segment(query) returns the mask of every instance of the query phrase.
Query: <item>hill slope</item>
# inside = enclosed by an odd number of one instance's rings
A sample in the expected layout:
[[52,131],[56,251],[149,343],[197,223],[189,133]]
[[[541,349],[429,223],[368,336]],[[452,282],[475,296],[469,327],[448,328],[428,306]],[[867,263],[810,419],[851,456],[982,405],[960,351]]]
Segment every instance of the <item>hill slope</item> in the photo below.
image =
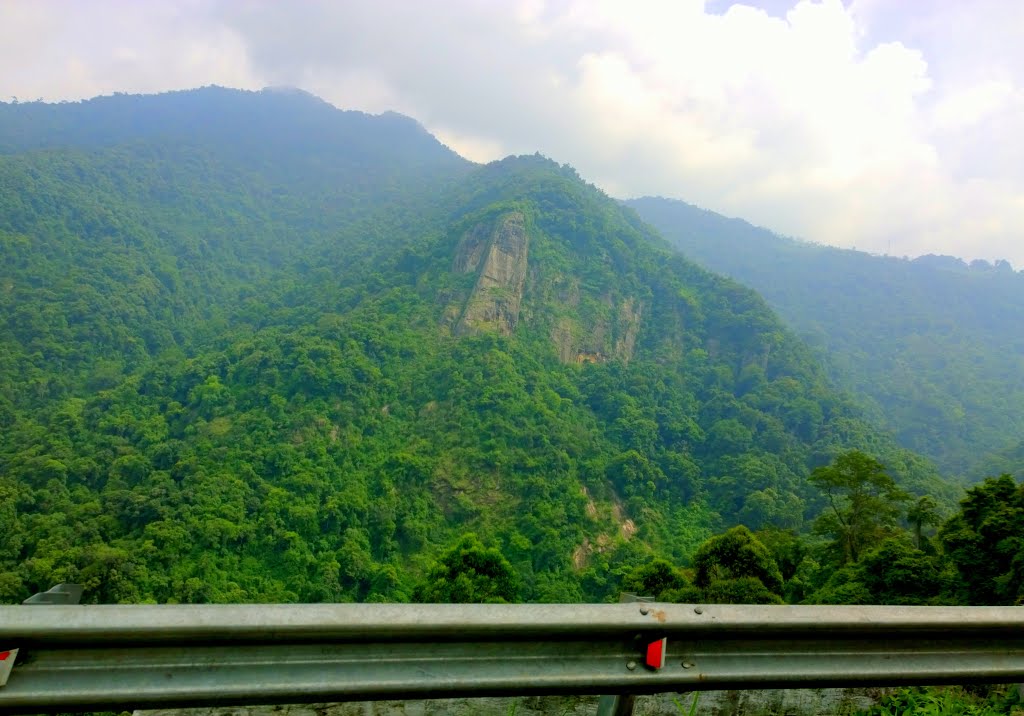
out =
[[[282,271],[299,280],[322,267],[340,265],[358,273],[402,230],[394,223],[433,203],[433,196],[472,167],[407,118],[342,112],[305,94],[272,92],[250,93],[213,88],[145,97],[116,96],[75,104],[0,104],[0,146],[14,153],[0,155],[0,254],[6,277],[0,291],[0,327],[4,332],[1,378],[36,385],[33,397],[77,394],[107,383],[164,351],[185,347],[223,330],[231,307],[265,289],[279,291]],[[25,396],[11,385],[3,394]]]
[[1024,278],[1004,263],[994,267],[983,262],[968,266],[953,258],[930,256],[911,261],[792,241],[735,219],[729,219],[677,201],[647,198],[626,202],[688,257],[754,288],[797,331],[824,355],[838,384],[867,401],[873,416],[891,428],[904,446],[934,458],[945,472],[962,476],[970,473],[986,455],[1018,440],[1024,428]]
[[[524,156],[477,168],[458,159],[421,131],[413,153],[362,137],[417,129],[390,116],[348,127],[345,114],[299,97],[208,90],[156,98],[116,98],[117,102],[186,105],[201,117],[208,92],[241,117],[264,111],[274,131],[206,132],[200,120],[186,136],[129,131],[122,145],[102,114],[67,147],[41,140],[0,158],[0,260],[5,322],[0,333],[0,527],[9,537],[0,551],[0,598],[12,600],[57,581],[82,581],[91,601],[404,600],[434,555],[463,531],[474,530],[511,559],[527,600],[601,599],[617,587],[615,568],[656,551],[683,562],[712,528],[736,523],[798,527],[821,506],[804,477],[843,448],[861,447],[883,457],[905,486],[951,497],[928,463],[897,448],[830,389],[811,356],[752,291],[688,263],[624,208],[552,161]],[[312,105],[341,148],[319,150],[316,137],[300,130]],[[345,146],[372,147],[382,155],[349,163]],[[20,106],[0,112],[0,122],[19,116]]]

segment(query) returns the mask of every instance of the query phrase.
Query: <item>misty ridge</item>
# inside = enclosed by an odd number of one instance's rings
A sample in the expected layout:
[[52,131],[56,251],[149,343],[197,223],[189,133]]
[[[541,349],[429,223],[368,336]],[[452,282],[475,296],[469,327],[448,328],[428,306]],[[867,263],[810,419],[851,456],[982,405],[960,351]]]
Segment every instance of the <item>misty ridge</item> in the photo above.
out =
[[738,220],[728,219],[677,201],[649,198],[626,202],[685,254],[710,269],[732,277],[756,289],[774,309],[818,353],[836,384],[859,398],[874,419],[890,428],[904,446],[934,459],[944,472],[977,481],[990,454],[1019,445],[1021,425],[1024,311],[1024,278],[1005,261],[968,263],[952,257],[928,255],[912,259],[877,256],[783,238]]

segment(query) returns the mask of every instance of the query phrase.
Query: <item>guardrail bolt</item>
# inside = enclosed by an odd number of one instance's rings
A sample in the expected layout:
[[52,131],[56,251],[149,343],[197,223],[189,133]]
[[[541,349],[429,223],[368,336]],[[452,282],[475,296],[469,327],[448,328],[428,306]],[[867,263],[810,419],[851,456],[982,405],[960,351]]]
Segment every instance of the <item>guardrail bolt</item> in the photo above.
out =
[[632,660],[628,662],[627,661],[626,668],[629,670],[635,670],[637,666],[637,662]]
[[650,609],[647,607],[641,607],[640,610],[641,615],[647,616],[650,613]]
[[702,614],[703,614],[704,609],[700,607],[696,607],[694,610],[695,613],[699,615]]
[[684,669],[688,669],[692,668],[694,665],[693,661],[688,660],[684,660],[681,664],[681,665]]

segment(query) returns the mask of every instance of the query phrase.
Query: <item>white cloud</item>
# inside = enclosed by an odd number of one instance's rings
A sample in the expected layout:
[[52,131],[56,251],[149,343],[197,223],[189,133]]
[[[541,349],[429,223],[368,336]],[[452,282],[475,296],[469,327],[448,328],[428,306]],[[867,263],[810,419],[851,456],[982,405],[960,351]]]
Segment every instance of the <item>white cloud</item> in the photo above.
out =
[[71,100],[118,92],[154,92],[216,83],[245,88],[258,88],[265,83],[252,71],[247,48],[240,35],[228,27],[212,21],[204,3],[194,1],[141,3],[115,0],[97,0],[90,3],[0,0],[0,97],[16,96],[22,99]]
[[472,161],[480,163],[487,163],[497,157],[507,156],[510,152],[499,142],[492,139],[458,133],[445,128],[436,126],[431,129],[433,135],[444,144],[457,151],[462,156]]
[[[403,111],[416,117],[447,143],[476,160],[539,149],[617,195],[662,194],[684,199],[809,239],[898,254],[930,251],[1024,261],[1015,233],[1024,218],[1024,148],[1017,135],[1024,124],[1024,59],[1014,39],[1022,14],[1015,3],[979,0],[980,13],[943,0],[925,6],[862,0],[845,5],[839,0],[772,1],[771,12],[744,4],[695,0],[523,0],[505,3],[464,0],[420,4],[394,0],[359,3],[212,0],[207,2],[133,4],[108,1],[102,5],[0,3],[0,94],[62,98],[114,91],[142,91],[214,83],[250,87],[262,84],[296,84],[344,108]],[[966,29],[951,43],[942,40],[951,21]],[[32,65],[20,66],[17,57],[28,54]]]
[[1010,81],[1004,79],[986,81],[969,86],[960,91],[952,92],[945,96],[933,109],[933,120],[937,130],[961,130],[976,124],[990,116],[1006,108],[1018,93]]

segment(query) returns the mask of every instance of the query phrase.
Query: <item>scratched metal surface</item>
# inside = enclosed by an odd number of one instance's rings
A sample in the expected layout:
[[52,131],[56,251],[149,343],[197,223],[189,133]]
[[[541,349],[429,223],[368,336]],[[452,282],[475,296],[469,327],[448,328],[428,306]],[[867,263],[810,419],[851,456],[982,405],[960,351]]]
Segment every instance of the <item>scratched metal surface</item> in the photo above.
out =
[[[612,605],[269,605],[0,607],[0,648],[20,648],[18,662],[0,693],[0,711],[8,713],[158,707],[515,695],[650,693],[703,690],[889,685],[915,683],[1011,682],[1024,679],[1024,610],[1011,608],[826,607],[620,604]],[[649,669],[642,663],[647,643],[668,637],[665,668]]]

